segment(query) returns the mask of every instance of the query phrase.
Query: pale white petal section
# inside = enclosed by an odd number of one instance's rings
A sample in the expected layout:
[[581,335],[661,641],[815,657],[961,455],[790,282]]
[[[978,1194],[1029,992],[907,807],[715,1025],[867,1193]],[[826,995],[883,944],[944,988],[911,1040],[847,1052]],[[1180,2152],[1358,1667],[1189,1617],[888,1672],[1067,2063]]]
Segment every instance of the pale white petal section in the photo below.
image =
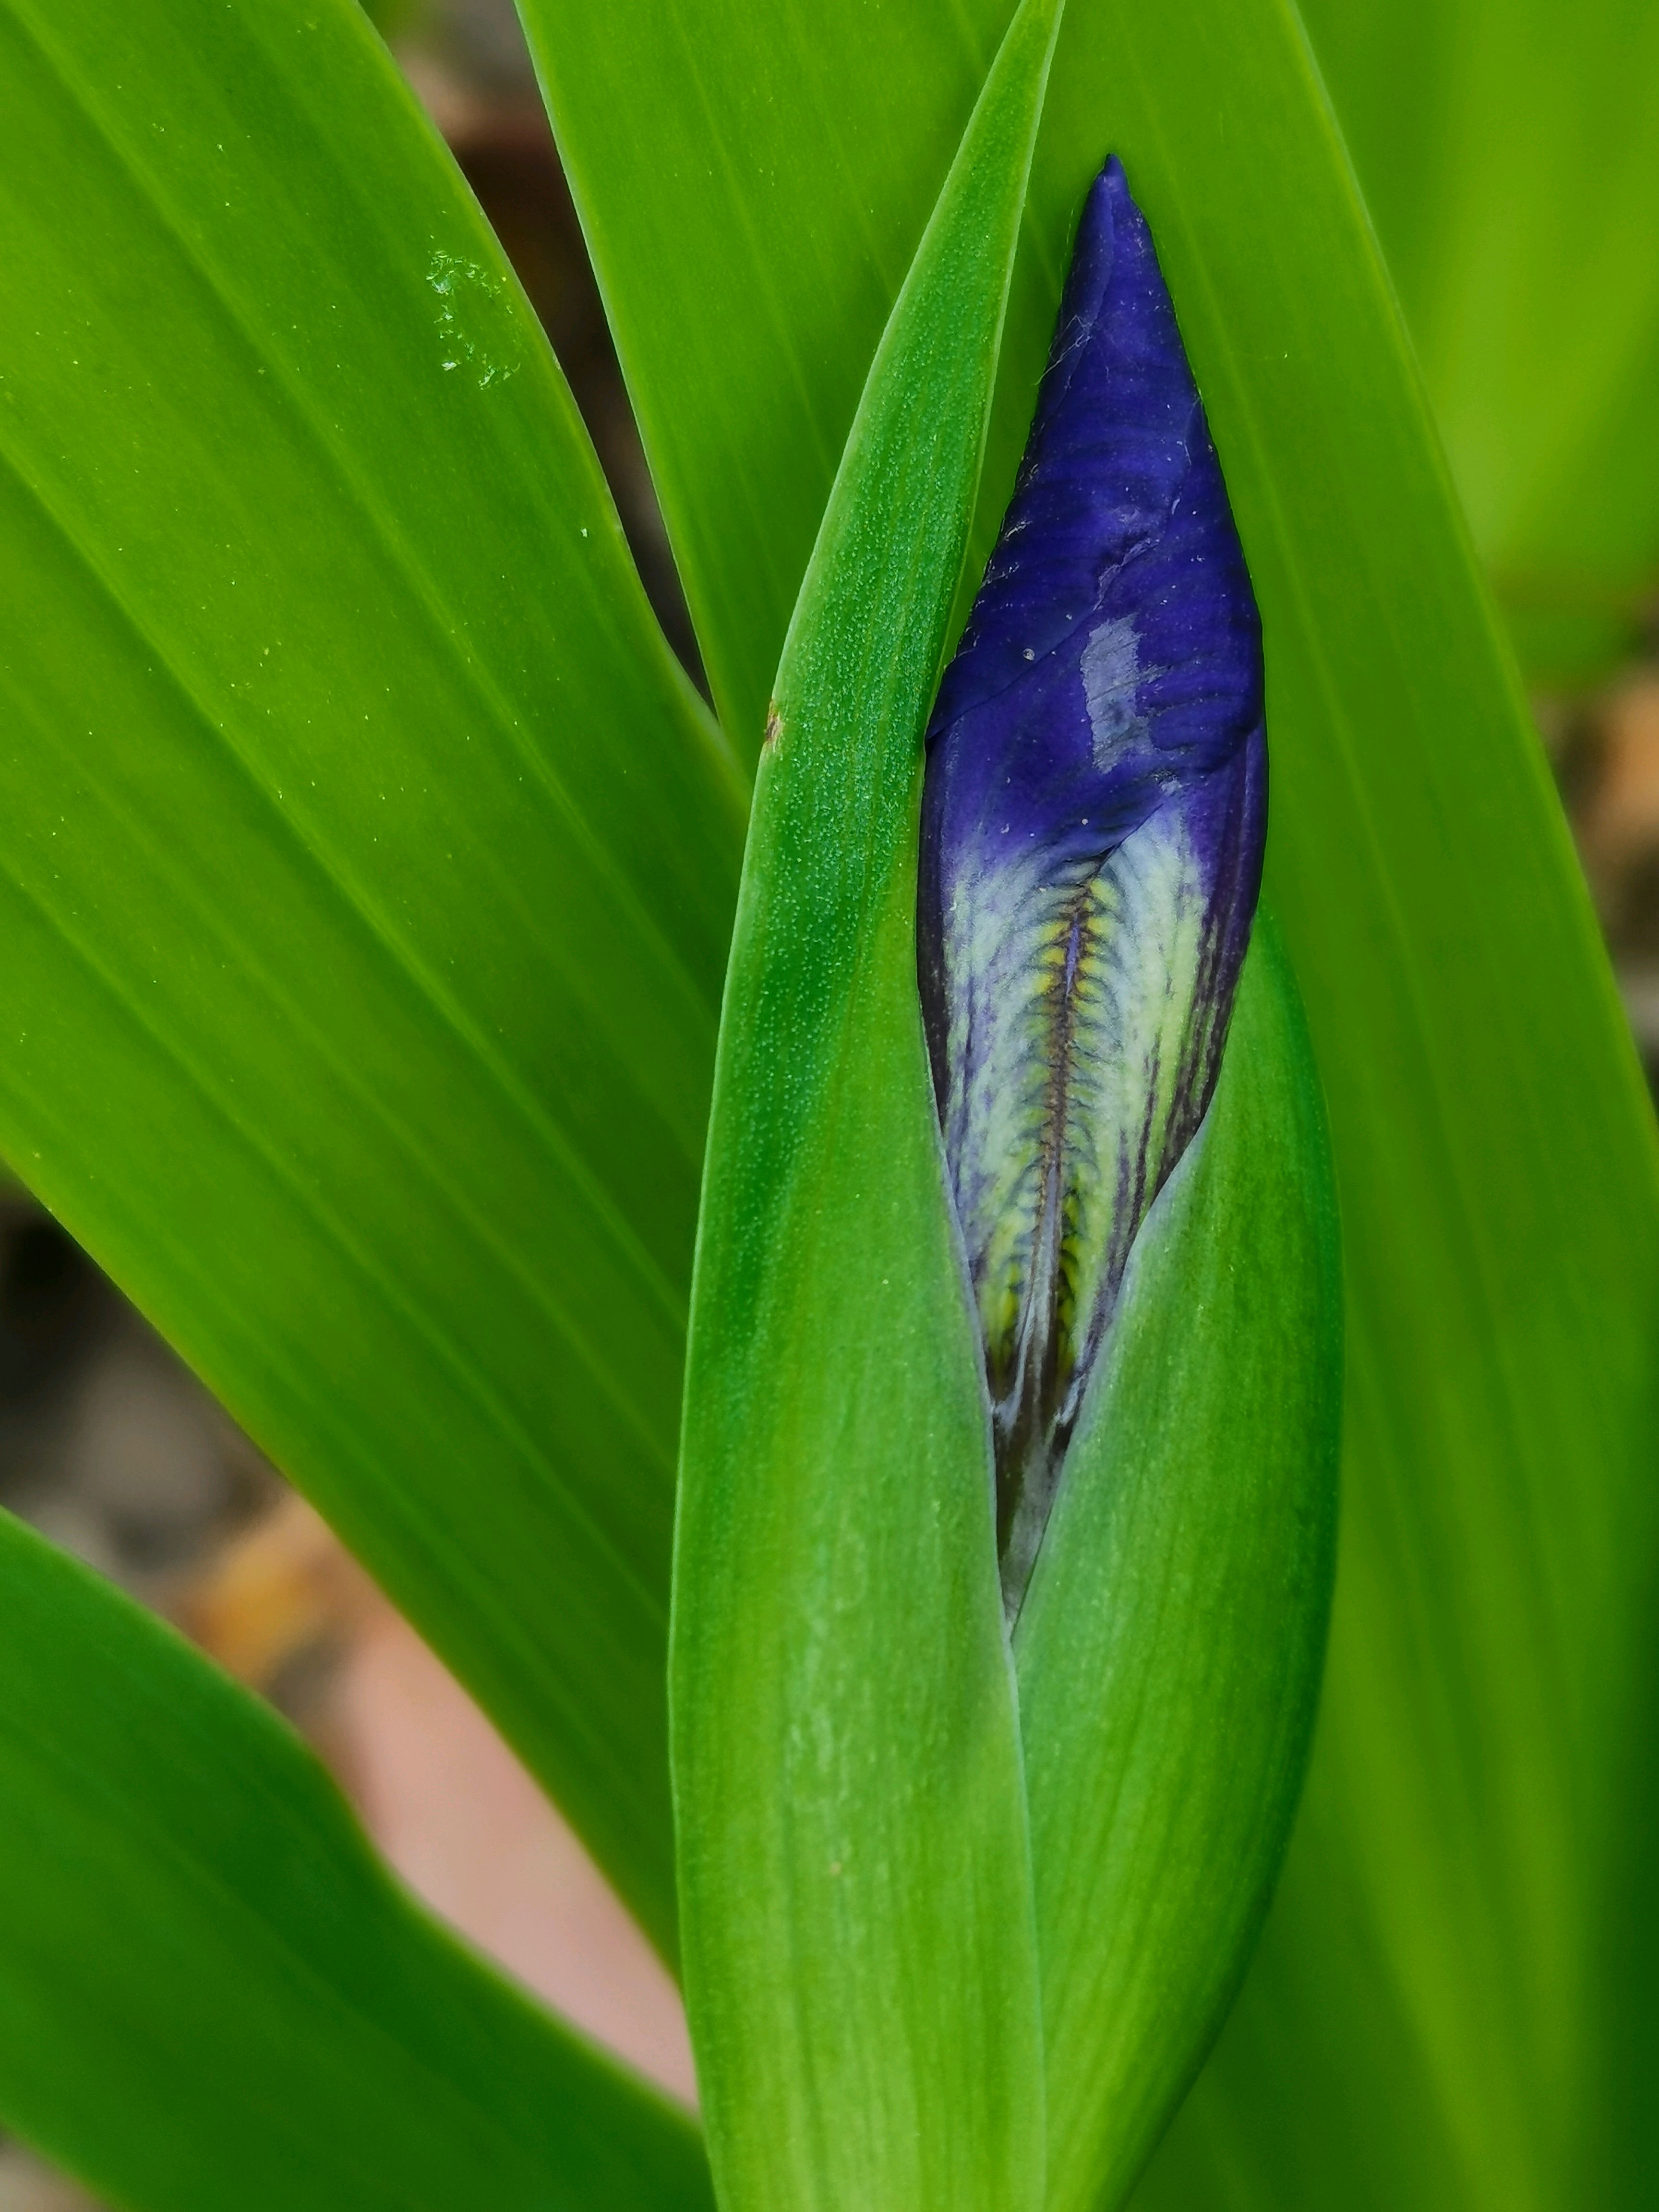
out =
[[950,1090],[943,1110],[946,1149],[982,1329],[999,1445],[1024,1468],[1006,1544],[1005,1583],[1022,1590],[1048,1509],[1058,1462],[1139,1222],[1185,1143],[1215,1012],[1201,986],[1217,917],[1212,881],[1178,800],[1164,805],[1099,865],[1083,860],[1063,871],[1036,845],[992,867],[962,871],[951,888],[945,920]]

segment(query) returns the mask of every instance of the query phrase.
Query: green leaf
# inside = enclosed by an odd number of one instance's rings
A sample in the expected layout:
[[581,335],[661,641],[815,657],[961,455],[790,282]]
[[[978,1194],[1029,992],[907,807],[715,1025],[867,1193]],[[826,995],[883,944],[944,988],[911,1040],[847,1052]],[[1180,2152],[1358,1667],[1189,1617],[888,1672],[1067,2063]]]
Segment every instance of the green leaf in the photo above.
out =
[[[1279,7],[1150,13],[1111,4],[1060,54],[1033,195],[1059,219],[1109,134],[1149,214],[1204,395],[1264,616],[1273,788],[1269,884],[1304,994],[1331,1118],[1348,1276],[1344,1548],[1310,1799],[1266,1941],[1262,1993],[1190,2117],[1206,2177],[1169,2192],[1188,2212],[1209,2203],[1571,2206],[1617,2116],[1602,2102],[1603,2056],[1639,2027],[1608,1972],[1609,1858],[1626,1846],[1630,1678],[1653,1569],[1654,1346],[1659,1317],[1659,1187],[1652,1119],[1557,803],[1457,518],[1387,285],[1297,22]],[[1268,118],[1259,154],[1242,161],[1228,115]]]
[[785,648],[757,789],[722,1024],[690,1340],[671,1673],[685,1984],[714,2166],[726,2208],[936,2205],[1037,2212],[1043,2188],[1042,2046],[1026,1820],[1013,1687],[998,1584],[990,1446],[978,1347],[951,1222],[915,978],[916,836],[922,742],[972,504],[1029,161],[1058,17],[1057,0],[1025,0],[990,75],[872,367]]
[[652,623],[569,395],[473,201],[349,0],[287,7],[7,0],[0,10],[0,98],[9,134],[0,198],[0,579],[11,612],[0,655],[0,1149],[325,1511],[546,1782],[665,1951],[674,1940],[664,1687],[672,1476],[696,1186],[744,803],[739,780]]
[[[1324,1722],[1283,1892],[1237,2022],[1192,2105],[1167,2199],[1182,2205],[1577,2206],[1582,2173],[1621,2120],[1595,2098],[1653,2008],[1639,1976],[1610,1971],[1632,1808],[1624,1790],[1643,1700],[1628,1693],[1655,1562],[1653,1342],[1659,1340],[1659,1186],[1651,1120],[1563,825],[1456,513],[1401,325],[1298,22],[1284,0],[1146,8],[1098,0],[1068,21],[1032,180],[1033,247],[1017,272],[981,504],[981,544],[1006,498],[1054,309],[1061,248],[1086,178],[1115,146],[1152,222],[1228,479],[1265,619],[1273,784],[1271,877],[1329,1103],[1350,1285],[1344,1535]],[[672,11],[619,0],[592,30],[562,0],[528,0],[554,109],[712,665],[727,669],[723,698],[759,699],[793,584],[776,568],[824,497],[860,363],[951,149],[962,90],[1007,11],[1000,0],[954,12],[771,0],[708,16],[691,52]],[[697,583],[700,526],[732,542],[732,590]],[[603,34],[627,81],[625,103],[589,48]]]
[[1142,1227],[1015,1637],[1042,1959],[1049,2146],[1048,2212],[1100,2212],[1121,2202],[1224,2018],[1267,1909],[1301,1784],[1319,1686],[1334,1563],[1341,1363],[1340,1280],[1322,1111],[1296,991],[1269,917],[1261,915],[1242,979],[1218,1089],[1205,1124]]
[[1414,339],[1459,489],[1530,665],[1547,676],[1579,675],[1626,649],[1659,579],[1659,418],[1651,400],[1659,376],[1659,14],[1641,0],[1308,0],[1307,21]]
[[150,1617],[10,1519],[0,1516],[0,2117],[110,2197],[140,2212],[448,2212],[459,2205],[525,2212],[713,2212],[706,2169],[691,2123],[501,1981],[412,1905],[380,1868],[331,1782],[286,1728]]
[[519,0],[642,434],[720,714],[745,760],[760,747],[774,671],[870,362],[1012,8],[1007,0],[973,0],[946,25],[933,10],[907,6],[825,11],[809,0],[724,0],[698,8],[695,25],[648,0],[595,9],[572,0]]

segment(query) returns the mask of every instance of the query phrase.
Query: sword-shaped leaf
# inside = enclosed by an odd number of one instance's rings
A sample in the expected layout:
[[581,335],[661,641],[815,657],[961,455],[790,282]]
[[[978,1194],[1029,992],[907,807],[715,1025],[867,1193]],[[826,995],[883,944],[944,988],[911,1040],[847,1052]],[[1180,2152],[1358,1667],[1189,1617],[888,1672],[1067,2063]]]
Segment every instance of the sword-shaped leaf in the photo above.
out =
[[[1171,2149],[1164,2201],[1177,2205],[1575,2208],[1591,2161],[1627,2160],[1635,2203],[1651,2164],[1608,2096],[1653,2033],[1659,1975],[1632,1968],[1631,1930],[1647,1925],[1607,1871],[1640,1866],[1650,1816],[1630,1793],[1655,1566],[1653,1344],[1659,1340],[1659,1188],[1651,1121],[1556,805],[1482,592],[1386,278],[1295,11],[1280,0],[1150,6],[1099,0],[1067,19],[1032,178],[1030,251],[1012,300],[979,541],[989,550],[1029,422],[1076,210],[1107,147],[1121,150],[1152,225],[1218,448],[1263,616],[1275,793],[1268,891],[1292,954],[1330,1109],[1350,1286],[1343,1549],[1322,1729],[1277,1908],[1244,1999]],[[746,700],[762,702],[793,591],[868,356],[1007,3],[872,10],[858,0],[753,0],[703,9],[693,46],[676,10],[623,0],[604,12],[530,0],[556,118],[710,657]],[[702,517],[739,513],[738,568],[722,576]],[[665,191],[635,189],[647,154]]]
[[570,395],[480,213],[352,0],[307,4],[8,0],[1,6],[0,580],[9,611],[0,663],[0,1149],[326,1513],[554,1791],[665,1954],[674,1943],[664,1672],[673,1465],[696,1188],[744,800],[738,781],[652,622]]
[[1334,1565],[1341,1371],[1340,1282],[1322,1107],[1296,989],[1269,917],[1258,916],[1209,1116],[1146,1219],[1129,1263],[1115,1317],[1067,1455],[1060,1494],[1016,1636],[1042,1968],[1050,2153],[1049,2212],[1106,2212],[1135,2180],[1225,2016],[1272,1897],[1301,1784],[1318,1693]]
[[713,2212],[707,2170],[691,2121],[510,1988],[415,1907],[380,1868],[329,1778],[285,1726],[149,1615],[13,1521],[0,1515],[0,2115],[116,2203],[138,2212]]
[[976,1345],[953,1245],[916,988],[915,894],[922,738],[972,504],[1030,156],[1057,21],[1055,0],[1025,0],[991,73],[872,368],[783,655],[757,789],[722,1026],[693,1302],[676,1566],[671,1684],[685,1983],[712,2158],[726,2212],[948,2205],[956,2212],[1037,2212],[1043,2190],[1043,2094],[1029,1853],[1012,1680],[998,1593],[989,1455]]

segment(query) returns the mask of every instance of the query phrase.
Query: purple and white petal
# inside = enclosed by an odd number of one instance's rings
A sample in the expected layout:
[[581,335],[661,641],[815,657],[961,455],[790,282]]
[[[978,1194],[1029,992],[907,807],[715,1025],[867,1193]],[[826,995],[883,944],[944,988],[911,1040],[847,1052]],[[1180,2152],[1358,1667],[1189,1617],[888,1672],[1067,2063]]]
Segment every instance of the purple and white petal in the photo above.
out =
[[949,1173],[984,1339],[995,1437],[1005,1594],[1017,1612],[1061,1473],[1064,1455],[1140,1222],[1200,1124],[1212,1092],[1260,883],[1267,778],[1260,622],[1220,471],[1147,226],[1114,158],[1091,188],[1081,220],[1052,351],[1015,492],[960,648],[945,676],[928,732],[919,896],[920,981]]

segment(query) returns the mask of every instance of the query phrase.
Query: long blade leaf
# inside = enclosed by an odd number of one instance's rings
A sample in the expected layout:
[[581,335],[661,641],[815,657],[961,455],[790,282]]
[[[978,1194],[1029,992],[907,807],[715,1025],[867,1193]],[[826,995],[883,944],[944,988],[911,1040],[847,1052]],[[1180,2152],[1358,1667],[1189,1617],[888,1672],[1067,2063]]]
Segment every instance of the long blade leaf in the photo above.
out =
[[[1620,2034],[1602,1929],[1607,1856],[1621,1832],[1627,1682],[1656,1536],[1643,1474],[1654,1446],[1653,1346],[1659,1302],[1659,1193],[1652,1120],[1547,774],[1477,576],[1393,306],[1305,42],[1289,9],[1262,4],[1218,27],[1200,11],[1098,10],[1090,46],[1058,63],[1042,200],[1057,210],[1085,174],[1105,118],[1147,205],[1204,393],[1262,609],[1275,780],[1268,881],[1301,982],[1331,1115],[1349,1278],[1343,1556],[1311,1800],[1269,1929],[1257,2048],[1224,2104],[1247,2106],[1263,2197],[1364,2203],[1409,2143],[1415,2204],[1568,2203],[1613,2119],[1581,2055]],[[1328,2089],[1261,2096],[1258,2069],[1295,2050]],[[1212,2147],[1205,2202],[1240,2186],[1226,2138]],[[1273,118],[1260,158],[1240,160],[1233,116]]]
[[988,79],[872,367],[784,652],[756,794],[722,1025],[694,1297],[676,1563],[672,1688],[687,1996],[718,2187],[728,2209],[921,2204],[1037,2212],[1044,2169],[1041,2033],[1024,1792],[998,1577],[989,1441],[978,1352],[950,1219],[917,993],[915,911],[921,738],[970,518],[1029,162],[1058,18],[1057,0],[1025,0]]
[[1323,1118],[1303,1018],[1275,928],[1262,914],[1242,978],[1218,1089],[1204,1128],[1143,1227],[1093,1394],[1067,1454],[1064,1484],[1015,1638],[1042,1957],[1050,2157],[1048,2212],[1103,2212],[1127,2194],[1223,2021],[1262,1923],[1297,1802],[1317,1700],[1334,1562],[1341,1357],[1340,1271]]
[[696,1184],[743,808],[741,785],[652,623],[568,393],[477,210],[357,8],[9,3],[0,9],[0,99],[9,128],[0,191],[0,574],[11,616],[0,659],[1,1149],[331,1517],[556,1793],[661,1946],[672,1951],[664,1680],[672,1472]]
[[0,1516],[0,2117],[117,2202],[144,2212],[424,2212],[473,2205],[496,2212],[712,2212],[707,2171],[691,2122],[537,2009],[420,1913],[379,1867],[331,1783],[284,1726],[148,1615],[8,1517]]
[[[1275,777],[1272,875],[1330,1103],[1351,1289],[1345,1528],[1327,1717],[1283,1895],[1241,2018],[1191,2116],[1179,2202],[1568,2205],[1617,2118],[1594,2099],[1652,2004],[1638,1976],[1610,1974],[1607,1866],[1620,1857],[1639,1636],[1654,1560],[1652,1343],[1659,1340],[1659,1190],[1651,1121],[1553,798],[1482,592],[1387,285],[1299,22],[1284,0],[1140,9],[1102,0],[1069,21],[1032,182],[1036,241],[1016,279],[984,494],[984,538],[1002,510],[1054,308],[1062,246],[1086,179],[1115,147],[1151,218],[1228,479],[1264,617]],[[951,146],[965,85],[1007,10],[994,0],[952,14],[776,1],[717,15],[689,52],[672,10],[618,3],[597,28],[561,0],[525,3],[708,650],[750,732],[793,588],[783,547],[801,561],[863,361]],[[738,503],[765,526],[732,529],[734,582],[722,592],[697,534]],[[639,147],[673,190],[640,192]]]

